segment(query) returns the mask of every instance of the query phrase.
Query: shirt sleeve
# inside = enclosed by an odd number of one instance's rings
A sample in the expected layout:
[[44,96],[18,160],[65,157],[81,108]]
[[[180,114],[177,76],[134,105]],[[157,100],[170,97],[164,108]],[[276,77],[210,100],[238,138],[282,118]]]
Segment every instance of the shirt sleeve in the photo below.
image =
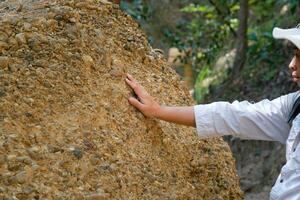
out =
[[233,135],[241,138],[248,139],[267,140],[278,141],[284,144],[289,134],[290,127],[288,123],[287,124],[289,114],[295,101],[300,94],[300,91],[282,96],[271,101],[266,99],[256,103],[251,103],[247,101],[234,101],[233,103],[223,102],[217,102],[209,104],[197,105],[194,108],[195,118],[198,135],[201,137],[207,137],[229,135]]

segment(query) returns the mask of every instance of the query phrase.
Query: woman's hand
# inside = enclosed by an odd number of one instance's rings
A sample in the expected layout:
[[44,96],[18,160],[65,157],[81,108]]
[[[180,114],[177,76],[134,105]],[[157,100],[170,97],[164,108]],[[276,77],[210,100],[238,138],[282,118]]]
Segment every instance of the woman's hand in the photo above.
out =
[[145,116],[150,117],[155,117],[155,118],[174,123],[181,124],[189,126],[196,126],[195,119],[194,111],[194,107],[192,106],[177,107],[161,106],[155,101],[153,97],[150,96],[144,88],[140,85],[138,83],[131,75],[127,74],[126,81],[126,82],[134,91],[137,96],[137,98],[131,97],[129,99],[130,104],[132,105],[142,112]]
[[127,73],[126,82],[134,91],[138,98],[131,97],[128,99],[130,104],[132,105],[142,112],[145,116],[150,117],[157,117],[157,113],[158,113],[160,109],[160,105],[155,101],[153,97],[149,95],[145,89],[130,75],[128,74]]

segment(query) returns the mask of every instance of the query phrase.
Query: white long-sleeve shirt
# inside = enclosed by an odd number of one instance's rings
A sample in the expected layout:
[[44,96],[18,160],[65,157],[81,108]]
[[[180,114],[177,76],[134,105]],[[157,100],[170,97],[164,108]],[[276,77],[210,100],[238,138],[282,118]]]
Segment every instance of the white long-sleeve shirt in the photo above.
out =
[[254,104],[244,101],[234,101],[233,103],[223,102],[218,102],[202,105],[196,105],[194,108],[197,131],[200,137],[205,138],[215,136],[233,135],[241,138],[263,140],[278,141],[281,143],[286,145],[286,164],[282,167],[281,172],[277,180],[270,193],[270,200],[300,200],[300,145],[298,145],[300,141],[300,114],[294,119],[291,125],[287,122],[294,103],[300,95],[300,91],[299,91],[282,96],[271,101],[266,99]]

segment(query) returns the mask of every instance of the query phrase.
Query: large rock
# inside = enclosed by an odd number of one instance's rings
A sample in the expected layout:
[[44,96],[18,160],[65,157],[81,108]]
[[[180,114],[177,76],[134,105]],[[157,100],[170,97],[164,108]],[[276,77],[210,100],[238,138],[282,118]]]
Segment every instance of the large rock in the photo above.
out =
[[127,99],[133,92],[124,82],[125,74],[130,72],[161,104],[176,105],[190,105],[194,103],[187,90],[181,84],[179,78],[158,53],[152,50],[136,23],[116,6],[104,1],[37,1],[27,0],[20,4],[13,1],[0,3],[0,164],[0,199],[241,199],[242,195],[232,156],[227,144],[221,139],[199,140],[194,129],[147,118],[129,105]]

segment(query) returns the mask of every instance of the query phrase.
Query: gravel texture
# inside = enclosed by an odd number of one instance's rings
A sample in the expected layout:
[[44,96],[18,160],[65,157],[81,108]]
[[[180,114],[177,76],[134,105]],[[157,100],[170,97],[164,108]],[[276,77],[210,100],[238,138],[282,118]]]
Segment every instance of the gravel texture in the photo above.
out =
[[176,105],[193,105],[194,102],[176,74],[166,63],[161,54],[152,49],[135,22],[117,6],[104,1],[35,1],[6,1],[0,3],[0,199],[189,199],[243,199],[229,146],[220,138],[201,140],[196,136],[195,129],[146,118],[128,103],[127,99],[133,92],[124,82],[125,74],[130,72],[161,104]]

